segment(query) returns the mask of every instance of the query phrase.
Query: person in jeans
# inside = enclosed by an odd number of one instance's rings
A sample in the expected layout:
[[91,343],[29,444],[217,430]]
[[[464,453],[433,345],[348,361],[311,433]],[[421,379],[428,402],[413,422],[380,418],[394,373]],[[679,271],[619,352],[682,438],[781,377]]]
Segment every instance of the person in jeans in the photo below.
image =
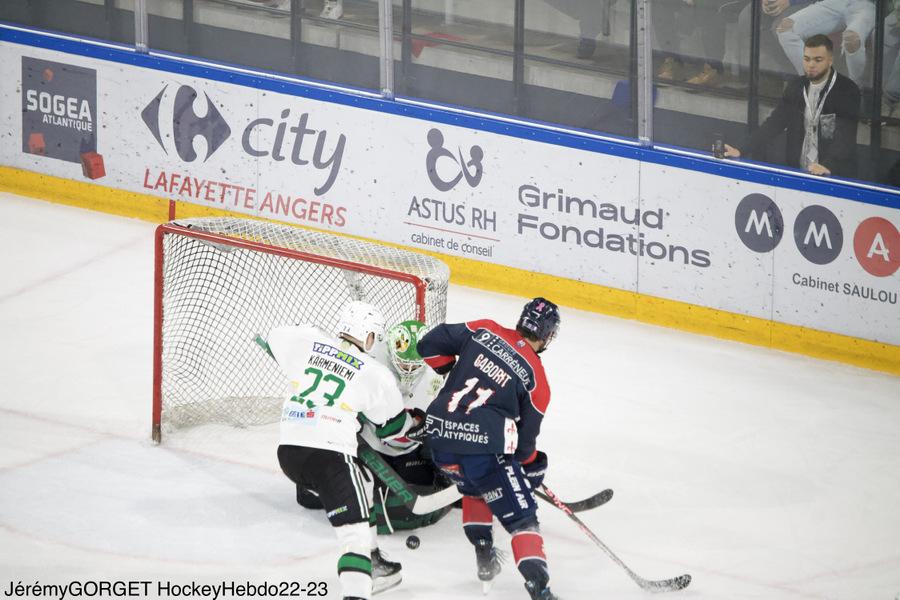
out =
[[782,19],[776,29],[777,35],[787,57],[793,64],[799,74],[804,74],[803,61],[804,41],[815,34],[829,34],[842,30],[842,48],[845,58],[849,77],[858,85],[862,85],[866,63],[866,55],[865,42],[875,26],[875,6],[873,0],[822,0],[799,11],[790,17]]
[[897,107],[900,103],[900,60],[897,59],[900,55],[900,0],[889,0],[887,7],[888,14],[885,20],[884,59],[883,67],[884,77],[884,100],[882,104],[882,116],[893,117]]
[[770,55],[780,73],[792,73],[793,65],[787,59],[776,37],[776,29],[781,22],[795,13],[812,4],[816,0],[752,0],[741,11],[738,18],[737,30],[741,39],[739,48],[743,58],[740,62],[745,66],[750,65],[748,56],[750,45],[752,10],[753,2],[758,2],[760,6],[760,53],[762,57]]

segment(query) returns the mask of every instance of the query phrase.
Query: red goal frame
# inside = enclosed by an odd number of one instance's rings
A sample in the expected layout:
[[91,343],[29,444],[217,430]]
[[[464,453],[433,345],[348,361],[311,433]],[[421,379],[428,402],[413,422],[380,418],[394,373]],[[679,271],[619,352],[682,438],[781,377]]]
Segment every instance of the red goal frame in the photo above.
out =
[[285,257],[406,282],[414,286],[417,319],[424,322],[426,311],[425,301],[427,282],[420,277],[406,273],[369,265],[266,244],[189,228],[173,223],[164,223],[157,227],[155,235],[154,296],[153,323],[153,359],[152,439],[157,443],[161,442],[162,390],[163,312],[164,239],[166,235],[177,235],[195,238],[203,241]]

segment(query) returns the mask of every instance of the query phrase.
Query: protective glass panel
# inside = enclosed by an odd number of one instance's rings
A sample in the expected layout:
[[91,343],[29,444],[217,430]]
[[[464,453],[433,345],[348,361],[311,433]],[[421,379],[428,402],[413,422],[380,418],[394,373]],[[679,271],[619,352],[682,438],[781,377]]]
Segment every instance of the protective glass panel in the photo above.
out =
[[134,0],[3,0],[0,4],[0,20],[4,20],[40,28],[128,44],[134,43]]
[[632,3],[626,0],[525,0],[525,34],[524,91],[520,114],[532,118],[587,129],[633,137],[637,135],[634,116],[636,108],[633,96]]
[[397,94],[501,113],[515,114],[517,102],[513,82],[514,2],[485,2],[473,0],[408,0],[394,4],[394,28],[402,43],[394,74]]
[[375,0],[148,0],[150,48],[202,57],[218,61],[370,89],[379,89],[379,75],[378,8]]
[[749,3],[730,0],[651,0],[649,4],[653,57],[650,76],[654,77],[653,95],[654,109],[653,135],[655,142],[709,151],[717,139],[733,140],[742,137],[747,122],[748,72],[749,61],[745,50],[750,46]]

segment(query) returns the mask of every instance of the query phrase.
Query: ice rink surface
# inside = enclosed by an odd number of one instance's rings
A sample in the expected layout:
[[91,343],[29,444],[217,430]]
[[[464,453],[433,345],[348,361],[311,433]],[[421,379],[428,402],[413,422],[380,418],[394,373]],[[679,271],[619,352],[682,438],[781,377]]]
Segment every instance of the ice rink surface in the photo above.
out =
[[[546,483],[565,499],[578,499],[609,486],[616,491],[611,503],[580,515],[592,530],[635,571],[650,580],[691,573],[693,585],[667,597],[697,600],[776,599],[894,600],[900,590],[900,377],[564,308],[561,335],[543,357],[553,396],[539,444],[551,457]],[[278,432],[274,426],[243,430],[211,426],[176,436],[157,448],[149,441],[151,400],[153,224],[6,195],[0,195],[0,524],[0,594],[12,584],[63,584],[75,580],[136,580],[156,583],[326,581],[330,598],[340,598],[335,570],[337,543],[322,514],[295,505],[292,484],[281,474],[274,456]],[[387,554],[404,564],[403,585],[378,597],[390,600],[481,598],[472,551],[461,530],[459,510],[436,525],[419,531],[422,546],[413,552],[404,546],[405,533],[381,539]],[[554,590],[564,600],[648,597],[559,511],[543,504],[540,513]],[[525,299],[452,285],[448,313],[450,322],[489,317],[511,327]],[[489,596],[493,600],[527,599],[515,566],[508,563]],[[497,533],[499,547],[508,547],[508,535]]]

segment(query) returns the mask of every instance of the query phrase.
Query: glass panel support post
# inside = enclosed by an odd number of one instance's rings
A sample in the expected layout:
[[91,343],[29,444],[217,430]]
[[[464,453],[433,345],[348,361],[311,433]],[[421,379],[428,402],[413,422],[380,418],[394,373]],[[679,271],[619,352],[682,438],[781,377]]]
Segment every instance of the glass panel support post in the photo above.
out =
[[652,146],[653,134],[653,104],[652,53],[651,4],[650,0],[636,0],[633,8],[636,12],[636,20],[635,27],[636,31],[635,42],[637,46],[636,59],[637,121],[637,135],[642,146],[648,147]]
[[145,54],[149,52],[148,16],[147,11],[146,0],[134,0],[134,25],[135,47],[137,52]]
[[380,83],[381,93],[384,98],[394,99],[394,70],[393,47],[393,24],[392,11],[393,5],[392,0],[378,0],[379,8],[380,59]]

